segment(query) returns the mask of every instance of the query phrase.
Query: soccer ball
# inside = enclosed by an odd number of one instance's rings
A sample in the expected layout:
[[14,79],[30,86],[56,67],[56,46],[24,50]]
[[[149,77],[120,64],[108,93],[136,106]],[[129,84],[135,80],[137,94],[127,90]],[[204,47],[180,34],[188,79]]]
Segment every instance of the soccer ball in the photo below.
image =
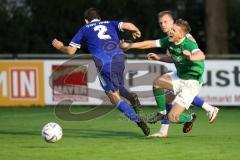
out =
[[43,127],[42,132],[42,136],[46,142],[53,143],[54,143],[60,140],[61,139],[63,134],[62,129],[57,123],[51,122],[49,123],[48,123]]

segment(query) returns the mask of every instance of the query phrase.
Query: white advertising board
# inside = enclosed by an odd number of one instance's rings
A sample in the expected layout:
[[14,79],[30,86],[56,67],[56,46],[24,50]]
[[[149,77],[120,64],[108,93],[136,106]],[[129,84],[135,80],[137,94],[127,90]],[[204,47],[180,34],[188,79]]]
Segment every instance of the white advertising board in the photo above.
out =
[[[92,105],[99,104],[106,101],[106,97],[102,89],[98,79],[96,70],[91,60],[76,60],[72,61],[60,60],[44,60],[45,86],[45,104],[56,104],[65,99],[70,99],[74,101],[74,104],[81,104]],[[204,84],[199,94],[206,102],[213,105],[226,106],[240,106],[240,60],[207,60],[205,63]],[[155,101],[152,95],[152,83],[154,78],[164,73],[166,69],[174,71],[175,69],[174,65],[170,64],[145,60],[126,60],[125,79],[125,86],[132,92],[136,92],[140,97],[141,103],[144,105],[156,105]],[[51,79],[52,71],[56,72],[54,79]]]

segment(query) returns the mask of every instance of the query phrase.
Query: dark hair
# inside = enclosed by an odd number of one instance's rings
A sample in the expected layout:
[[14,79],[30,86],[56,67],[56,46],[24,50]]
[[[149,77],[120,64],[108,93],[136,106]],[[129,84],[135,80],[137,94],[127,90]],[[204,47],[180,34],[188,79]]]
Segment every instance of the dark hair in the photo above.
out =
[[172,11],[168,10],[165,11],[162,11],[158,13],[158,17],[160,18],[164,16],[165,15],[169,15],[173,20],[174,18]]
[[186,34],[190,32],[191,30],[191,28],[189,24],[186,20],[180,19],[179,19],[175,21],[175,24],[180,27],[181,27],[181,28],[185,33]]
[[87,21],[92,21],[94,19],[100,19],[100,14],[98,9],[94,8],[91,8],[87,9],[84,13],[84,19],[89,20]]

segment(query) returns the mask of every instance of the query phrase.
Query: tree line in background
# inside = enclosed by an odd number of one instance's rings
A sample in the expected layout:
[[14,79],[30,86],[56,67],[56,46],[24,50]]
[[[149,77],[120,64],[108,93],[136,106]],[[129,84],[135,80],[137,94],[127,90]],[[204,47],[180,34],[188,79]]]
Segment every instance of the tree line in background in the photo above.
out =
[[[110,0],[50,0],[0,0],[0,53],[47,53],[56,52],[51,46],[52,39],[56,37],[62,40],[67,44],[80,27],[84,25],[83,16],[84,10],[90,7],[95,7],[99,8],[103,19],[113,20],[116,19],[133,22],[141,29],[143,36],[140,40],[160,38],[162,34],[158,25],[157,18],[157,12],[165,10],[172,10],[176,18],[182,18],[189,21],[192,28],[191,34],[196,38],[201,49],[210,53],[218,54],[231,53],[240,53],[240,37],[238,36],[240,32],[240,21],[238,9],[240,5],[240,0],[233,0],[229,1],[225,0],[174,0],[176,1],[168,0],[120,0],[116,1]],[[123,37],[128,35],[124,33]]]

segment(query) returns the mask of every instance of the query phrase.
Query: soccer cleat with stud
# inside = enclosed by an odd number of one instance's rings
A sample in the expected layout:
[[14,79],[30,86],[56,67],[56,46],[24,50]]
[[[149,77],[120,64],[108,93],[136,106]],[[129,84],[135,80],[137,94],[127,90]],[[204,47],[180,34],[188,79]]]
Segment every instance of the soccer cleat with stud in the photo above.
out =
[[197,114],[193,113],[191,114],[192,118],[190,122],[185,122],[183,128],[183,132],[186,133],[190,132],[191,131],[193,126],[193,122],[195,121],[197,116],[195,115]]
[[209,117],[209,122],[210,124],[214,123],[217,117],[219,112],[219,108],[215,107],[213,107],[213,110],[208,112],[207,113],[208,119]]

